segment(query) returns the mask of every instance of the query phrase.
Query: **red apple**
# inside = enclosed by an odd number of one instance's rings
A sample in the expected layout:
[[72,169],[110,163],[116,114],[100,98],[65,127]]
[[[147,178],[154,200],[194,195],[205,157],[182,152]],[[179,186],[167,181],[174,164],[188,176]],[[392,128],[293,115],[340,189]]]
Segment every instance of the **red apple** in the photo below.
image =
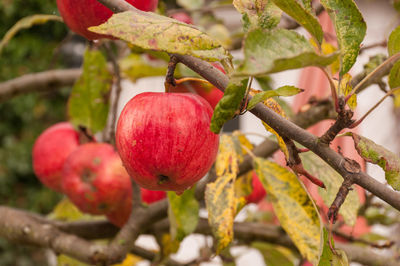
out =
[[132,178],[142,187],[151,190],[171,190],[180,193],[191,186],[206,174],[214,162],[218,149],[219,137],[209,129],[212,112],[210,105],[200,96],[188,93],[160,93],[146,92],[137,95],[126,104],[118,120],[116,135],[116,142],[117,148],[125,167]]
[[[89,27],[99,25],[107,21],[112,16],[113,12],[96,0],[57,0],[58,9],[64,21],[71,30],[84,37],[90,40],[93,40],[107,37],[108,36],[94,33],[87,30]],[[158,0],[124,0],[142,11],[154,11],[158,5]]]
[[61,181],[62,170],[64,163],[69,155],[79,146],[79,134],[69,122],[62,122],[54,125],[44,131],[37,139],[33,147],[32,155],[33,163],[33,169],[36,175],[41,182],[48,187],[58,192],[62,192]]
[[114,210],[123,203],[125,199],[131,197],[132,190],[130,178],[122,164],[121,160],[112,145],[104,143],[87,143],[82,145],[72,152],[65,163],[63,170],[62,185],[64,192],[70,199],[81,211],[92,214],[105,214]]
[[[180,84],[178,84],[169,92],[188,92],[195,93],[199,95],[209,102],[209,103],[213,109],[214,109],[217,104],[221,99],[224,95],[222,91],[217,88],[213,86],[209,86],[209,84],[204,83],[194,80],[190,81],[186,81]],[[222,72],[225,73],[224,69],[222,67],[219,63],[212,63],[213,66],[217,68]]]
[[252,181],[252,186],[253,188],[252,193],[245,197],[247,203],[258,203],[266,196],[266,192],[263,186],[256,173],[253,170]]
[[[117,207],[115,210],[108,213],[106,215],[109,221],[113,224],[119,227],[121,227],[126,223],[129,218],[131,212],[132,206],[132,200],[131,196],[126,198],[126,199],[121,206]],[[166,198],[166,192],[164,191],[156,191],[148,190],[143,188],[139,188],[141,189],[141,193],[142,201],[148,204],[150,204]]]
[[141,189],[141,193],[142,201],[148,204],[150,204],[166,198],[166,192],[164,191],[155,191],[142,188]]
[[173,18],[179,21],[183,22],[187,24],[193,24],[193,22],[191,18],[187,13],[183,12],[178,12],[173,14],[172,13],[171,18]]

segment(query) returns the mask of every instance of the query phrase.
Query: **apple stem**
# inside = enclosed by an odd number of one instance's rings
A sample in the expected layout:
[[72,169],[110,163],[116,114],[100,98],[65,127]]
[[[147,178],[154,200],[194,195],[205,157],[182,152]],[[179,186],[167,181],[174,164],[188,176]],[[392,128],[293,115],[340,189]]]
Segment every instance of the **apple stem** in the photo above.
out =
[[165,81],[164,84],[165,88],[165,92],[167,93],[171,91],[171,87],[173,87],[173,89],[176,85],[176,82],[174,78],[174,74],[176,67],[177,63],[179,63],[179,61],[177,57],[173,55],[170,55],[170,60],[168,64],[168,68]]

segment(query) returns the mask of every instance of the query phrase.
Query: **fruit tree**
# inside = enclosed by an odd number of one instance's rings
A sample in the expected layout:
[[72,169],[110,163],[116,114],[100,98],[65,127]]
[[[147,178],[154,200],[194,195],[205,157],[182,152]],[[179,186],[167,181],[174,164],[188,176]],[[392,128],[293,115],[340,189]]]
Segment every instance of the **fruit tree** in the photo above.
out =
[[[50,4],[55,14],[28,14],[6,30],[0,44],[0,80],[0,107],[4,123],[0,128],[0,162],[12,162],[16,167],[25,165],[19,154],[28,154],[29,164],[26,171],[15,175],[19,181],[0,189],[0,245],[33,246],[42,263],[68,265],[130,265],[145,259],[155,265],[199,265],[204,262],[242,265],[239,258],[257,250],[266,265],[348,265],[353,262],[365,265],[399,265],[400,159],[397,146],[383,145],[368,132],[360,129],[381,108],[390,106],[392,115],[398,117],[400,105],[400,27],[394,22],[379,31],[386,33],[383,40],[366,43],[368,22],[364,9],[370,14],[381,10],[372,7],[376,1],[332,0],[235,0],[231,1],[185,0],[57,0]],[[35,38],[53,58],[37,57],[48,67],[29,74],[30,49],[42,49],[36,45],[17,45],[24,33],[35,30],[57,23],[60,29],[39,34]],[[224,126],[231,120],[246,117],[252,114],[264,131],[252,133],[249,125],[229,133]],[[206,244],[191,248],[199,254],[185,262],[184,241],[195,234],[202,235]],[[43,191],[43,199],[50,207],[37,211],[29,206],[32,190]],[[122,96],[127,87],[150,79],[143,92],[127,99]],[[141,235],[150,235],[159,247],[155,250],[147,249],[137,241]],[[384,2],[386,12],[382,17],[400,12],[399,1]],[[37,139],[12,154],[4,152],[29,137]],[[4,62],[6,55],[25,54],[21,60],[9,60],[9,70]],[[0,167],[0,182],[9,168],[8,163]],[[371,170],[373,164],[383,176],[379,181]],[[372,91],[374,100],[373,104],[362,96]],[[292,73],[299,73],[299,82],[291,82]],[[17,264],[17,254],[12,258],[8,265]],[[14,12],[0,5],[0,12]],[[18,101],[33,94],[34,100]],[[161,85],[164,92],[155,92],[154,88]],[[26,127],[16,135],[12,129]],[[252,263],[260,263],[260,259],[250,257]],[[385,126],[383,121],[375,121],[380,128]],[[44,43],[54,43],[50,50]],[[79,67],[71,67],[77,59]]]

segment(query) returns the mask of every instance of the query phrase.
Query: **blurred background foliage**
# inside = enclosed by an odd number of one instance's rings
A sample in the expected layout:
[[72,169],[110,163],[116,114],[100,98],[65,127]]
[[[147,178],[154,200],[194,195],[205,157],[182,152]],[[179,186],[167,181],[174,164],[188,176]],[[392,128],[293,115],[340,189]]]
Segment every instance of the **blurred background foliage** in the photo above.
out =
[[[39,183],[32,170],[31,153],[33,144],[37,136],[46,128],[55,123],[66,119],[65,105],[69,91],[69,87],[55,92],[40,94],[35,93],[17,97],[0,104],[0,204],[28,210],[48,215],[62,196],[46,188]],[[0,54],[0,82],[15,78],[25,74],[63,67],[62,59],[58,52],[60,44],[66,38],[68,31],[64,24],[55,21],[20,31],[9,43]],[[21,18],[35,14],[58,14],[55,0],[0,0],[0,39]],[[15,265],[21,266],[30,265],[43,265],[44,261],[43,252],[37,252],[37,249],[22,247],[11,244],[0,238],[0,266]]]

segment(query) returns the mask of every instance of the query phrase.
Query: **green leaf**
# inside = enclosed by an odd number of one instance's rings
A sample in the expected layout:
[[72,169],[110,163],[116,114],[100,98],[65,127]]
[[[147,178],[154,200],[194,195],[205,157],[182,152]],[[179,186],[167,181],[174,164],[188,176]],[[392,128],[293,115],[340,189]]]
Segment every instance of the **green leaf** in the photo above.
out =
[[204,4],[204,0],[177,0],[176,3],[188,10],[195,9],[197,9],[203,6]]
[[54,15],[41,14],[37,14],[31,16],[25,17],[19,20],[14,26],[9,29],[0,42],[0,55],[2,51],[2,50],[7,44],[20,30],[29,28],[35,25],[43,24],[49,21],[57,21],[61,22],[63,21],[61,17]]
[[291,255],[290,251],[289,250],[279,246],[270,244],[269,243],[259,242],[253,242],[251,246],[254,248],[259,250],[264,259],[266,265],[292,266],[294,266],[294,264],[292,260],[288,254]]
[[[167,70],[167,63],[163,61],[159,60],[154,63],[147,59],[143,58],[143,56],[138,54],[131,54],[119,60],[119,65],[123,76],[128,78],[134,82],[139,78],[157,76],[164,76]],[[160,61],[162,63],[160,66]]]
[[[324,240],[323,251],[321,255],[321,257],[319,261],[318,266],[348,266],[349,264],[346,253],[342,250],[338,249],[335,249],[335,253],[333,253],[330,246],[329,245],[329,235],[328,231],[324,228],[323,230]],[[330,240],[333,242],[333,239]]]
[[353,0],[321,0],[321,3],[328,12],[334,24],[338,42],[341,52],[341,58],[340,76],[348,72],[355,62],[359,52],[360,45],[364,38],[366,33],[366,24],[361,14]]
[[211,131],[218,134],[226,121],[233,118],[238,109],[239,109],[246,92],[248,81],[248,79],[244,79],[239,81],[237,80],[231,80],[225,90],[223,98],[219,101],[215,108],[211,121],[211,126],[210,124]]
[[194,26],[183,23],[174,19],[163,16],[150,12],[141,12],[137,13],[129,11],[113,15],[106,23],[88,29],[91,31],[102,34],[110,35],[128,42],[141,48],[180,54],[185,54],[194,56],[205,60],[214,61],[226,60],[230,58],[229,52],[224,49],[219,42],[212,39],[206,34],[198,29]]
[[[388,79],[388,83],[391,89],[399,88],[400,86],[400,60],[393,65],[393,66],[390,71]],[[394,98],[394,106],[398,108],[399,106],[400,108],[400,92],[397,90],[393,92]]]
[[399,26],[394,30],[392,31],[389,37],[387,46],[389,55],[389,57],[399,52],[400,52],[400,26]]
[[345,134],[353,137],[355,148],[362,158],[369,162],[379,165],[385,172],[385,177],[388,184],[392,186],[396,190],[400,191],[400,160],[398,156],[382,146],[375,143],[367,138],[361,136],[350,132]]
[[275,4],[270,1],[266,0],[234,0],[233,4],[235,7],[243,16],[244,27],[246,31],[256,28],[272,29],[278,25],[280,21],[282,12]]
[[302,184],[298,179],[296,175],[285,168],[275,163],[265,159],[259,158],[253,158],[255,170],[270,198],[277,216],[283,229],[285,230],[302,255],[314,265],[318,262],[321,246],[322,230],[319,214],[314,203]]
[[247,110],[250,110],[254,108],[256,104],[260,102],[264,102],[266,99],[277,96],[292,96],[297,94],[303,91],[303,90],[293,86],[286,85],[279,88],[275,90],[271,90],[262,92],[255,94],[249,102],[248,105]]
[[323,39],[323,33],[322,28],[317,19],[316,16],[311,13],[305,8],[296,0],[273,0],[274,3],[286,13],[299,23],[301,25],[317,40],[320,45]]
[[83,71],[81,76],[77,81],[72,89],[68,104],[68,111],[71,122],[76,126],[81,125],[86,127],[94,133],[101,131],[106,125],[109,107],[109,96],[112,84],[112,74],[108,71],[106,60],[100,51],[86,49],[84,56]]
[[[327,206],[330,206],[334,200],[339,189],[344,179],[326,163],[316,155],[312,153],[303,153],[300,155],[302,160],[304,168],[311,174],[317,177],[325,183],[326,189],[318,188],[318,192]],[[360,206],[360,201],[357,193],[355,190],[351,190],[345,200],[343,204],[339,210],[339,213],[343,216],[345,223],[351,226],[354,226],[357,218],[358,210]]]
[[192,233],[196,229],[198,221],[199,213],[199,204],[195,198],[195,187],[185,190],[183,194],[179,196],[174,192],[168,192],[169,205],[168,212],[169,219],[170,223],[170,227],[171,235],[172,239],[176,239],[181,242],[184,238],[184,237]]
[[243,62],[238,68],[234,74],[238,76],[262,76],[269,73],[272,73],[309,66],[326,66],[334,62],[338,55],[336,52],[329,55],[317,55],[312,46],[304,37],[294,31],[283,29],[265,30],[257,29],[248,33],[244,43],[244,52],[245,58]]

